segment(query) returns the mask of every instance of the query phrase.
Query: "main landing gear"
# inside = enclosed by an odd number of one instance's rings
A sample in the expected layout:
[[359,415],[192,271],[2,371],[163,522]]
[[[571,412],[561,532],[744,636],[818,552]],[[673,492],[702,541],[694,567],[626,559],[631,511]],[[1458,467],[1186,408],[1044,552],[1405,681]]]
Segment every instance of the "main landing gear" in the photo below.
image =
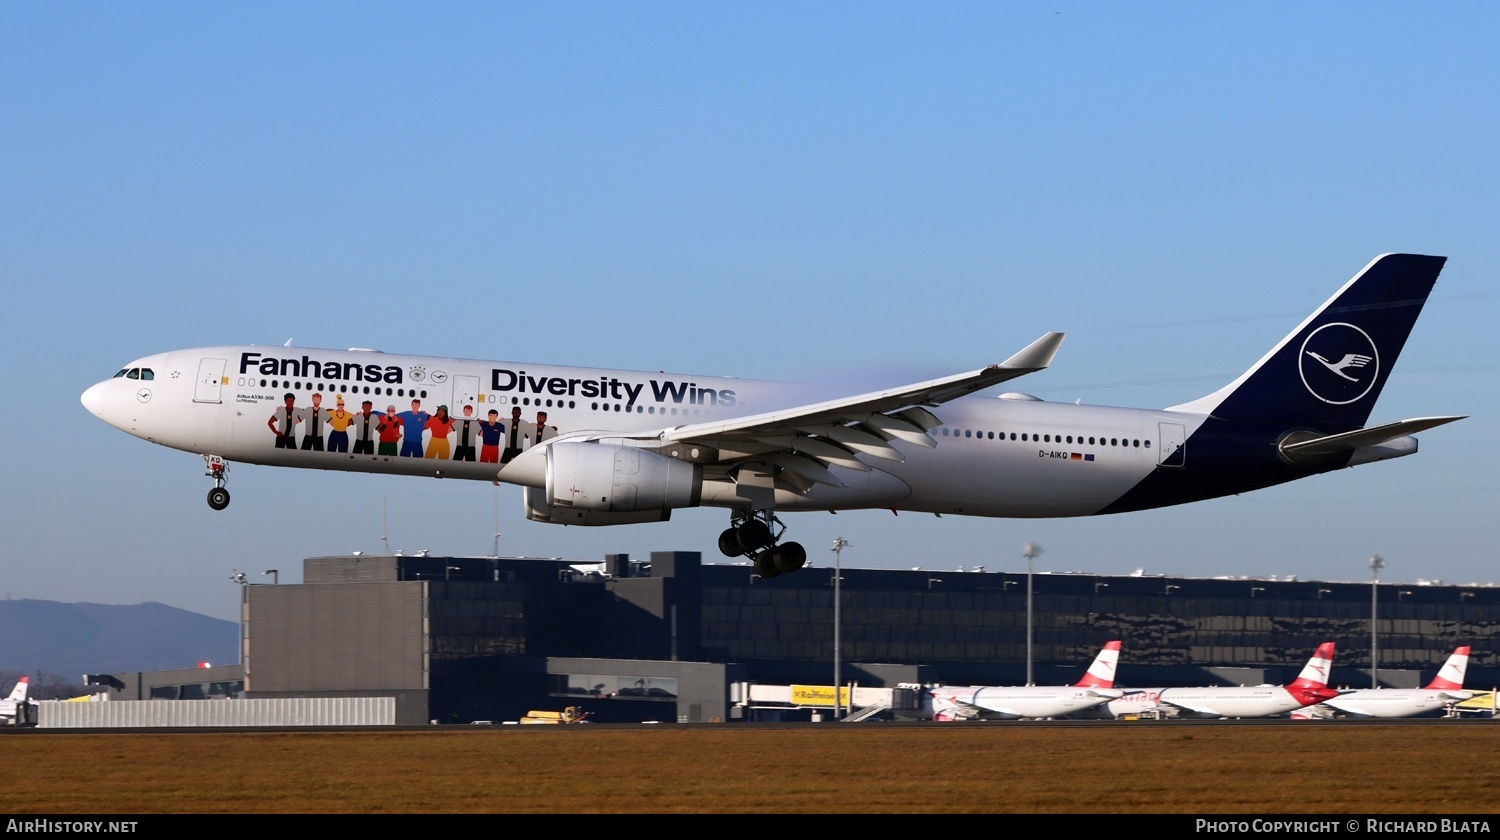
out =
[[731,527],[722,532],[718,541],[719,550],[728,557],[747,556],[752,560],[757,574],[763,578],[773,578],[783,573],[797,571],[807,563],[806,550],[797,542],[777,543],[785,528],[771,511],[757,511],[746,515],[736,515],[732,520]]
[[222,457],[215,455],[203,455],[208,468],[206,475],[214,479],[215,487],[208,492],[207,503],[215,511],[226,509],[230,501],[230,495],[225,486],[226,480],[227,466]]

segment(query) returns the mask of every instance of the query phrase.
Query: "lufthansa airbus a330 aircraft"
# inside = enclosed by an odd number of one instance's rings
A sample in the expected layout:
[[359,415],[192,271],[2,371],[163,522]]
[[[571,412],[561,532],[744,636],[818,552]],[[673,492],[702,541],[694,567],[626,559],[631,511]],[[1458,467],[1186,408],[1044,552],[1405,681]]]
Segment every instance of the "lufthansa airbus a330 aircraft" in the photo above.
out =
[[1047,333],[1000,364],[902,387],[826,401],[788,384],[725,378],[281,346],[229,346],[167,352],[135,360],[82,394],[83,406],[104,421],[143,440],[203,455],[214,483],[207,500],[214,509],[227,507],[226,466],[230,462],[505,482],[522,486],[527,519],[575,526],[665,521],[678,508],[715,505],[731,512],[718,546],[728,556],[748,556],[764,578],[802,568],[807,552],[785,535],[778,511],[877,509],[992,517],[1076,517],[1154,508],[1236,494],[1338,469],[1415,453],[1413,434],[1463,417],[1435,416],[1364,426],[1444,262],[1444,257],[1389,253],[1375,259],[1239,378],[1210,395],[1162,410],[1051,403],[1014,392],[989,397],[976,393],[1049,366],[1064,334]]

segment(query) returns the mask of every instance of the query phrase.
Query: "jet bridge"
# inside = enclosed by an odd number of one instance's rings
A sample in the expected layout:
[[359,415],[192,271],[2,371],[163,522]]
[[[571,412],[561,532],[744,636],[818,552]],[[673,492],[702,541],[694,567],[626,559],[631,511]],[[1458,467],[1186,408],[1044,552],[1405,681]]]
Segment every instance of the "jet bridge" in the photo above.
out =
[[[730,686],[731,717],[750,720],[769,712],[778,715],[790,713],[807,713],[816,719],[835,710],[835,691],[832,685],[766,685],[741,681]],[[920,709],[921,688],[913,684],[901,684],[893,688],[867,687],[851,684],[839,690],[839,706],[845,710],[844,722],[856,722],[876,719],[887,713],[909,717]]]

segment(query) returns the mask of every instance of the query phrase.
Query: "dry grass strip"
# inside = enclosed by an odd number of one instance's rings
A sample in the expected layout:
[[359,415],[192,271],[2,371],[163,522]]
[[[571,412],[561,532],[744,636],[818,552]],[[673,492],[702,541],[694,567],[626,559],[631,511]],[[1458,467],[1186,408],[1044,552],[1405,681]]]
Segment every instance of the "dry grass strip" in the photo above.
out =
[[595,726],[380,732],[103,734],[38,733],[0,737],[0,762],[11,770],[0,790],[0,811],[12,814],[326,813],[839,813],[1492,814],[1486,786],[1500,775],[1500,724],[1445,724],[1422,726],[1114,726],[1055,728],[960,724],[944,727],[853,725],[670,727],[626,730]]

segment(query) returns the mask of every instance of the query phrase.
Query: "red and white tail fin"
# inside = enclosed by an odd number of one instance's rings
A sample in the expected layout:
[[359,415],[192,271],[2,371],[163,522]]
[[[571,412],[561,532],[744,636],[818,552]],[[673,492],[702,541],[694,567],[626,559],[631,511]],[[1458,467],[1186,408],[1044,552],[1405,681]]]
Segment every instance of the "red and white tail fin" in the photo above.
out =
[[1436,690],[1458,690],[1463,688],[1470,648],[1469,646],[1461,646],[1456,649],[1426,688]]
[[27,697],[29,682],[28,676],[22,676],[7,699],[13,701],[24,701]]
[[1318,647],[1295,681],[1291,683],[1291,687],[1304,688],[1326,688],[1332,663],[1335,653],[1335,642],[1325,642]]
[[1107,643],[1097,656],[1082,679],[1075,684],[1076,687],[1113,688],[1115,679],[1116,670],[1121,644],[1118,639]]

